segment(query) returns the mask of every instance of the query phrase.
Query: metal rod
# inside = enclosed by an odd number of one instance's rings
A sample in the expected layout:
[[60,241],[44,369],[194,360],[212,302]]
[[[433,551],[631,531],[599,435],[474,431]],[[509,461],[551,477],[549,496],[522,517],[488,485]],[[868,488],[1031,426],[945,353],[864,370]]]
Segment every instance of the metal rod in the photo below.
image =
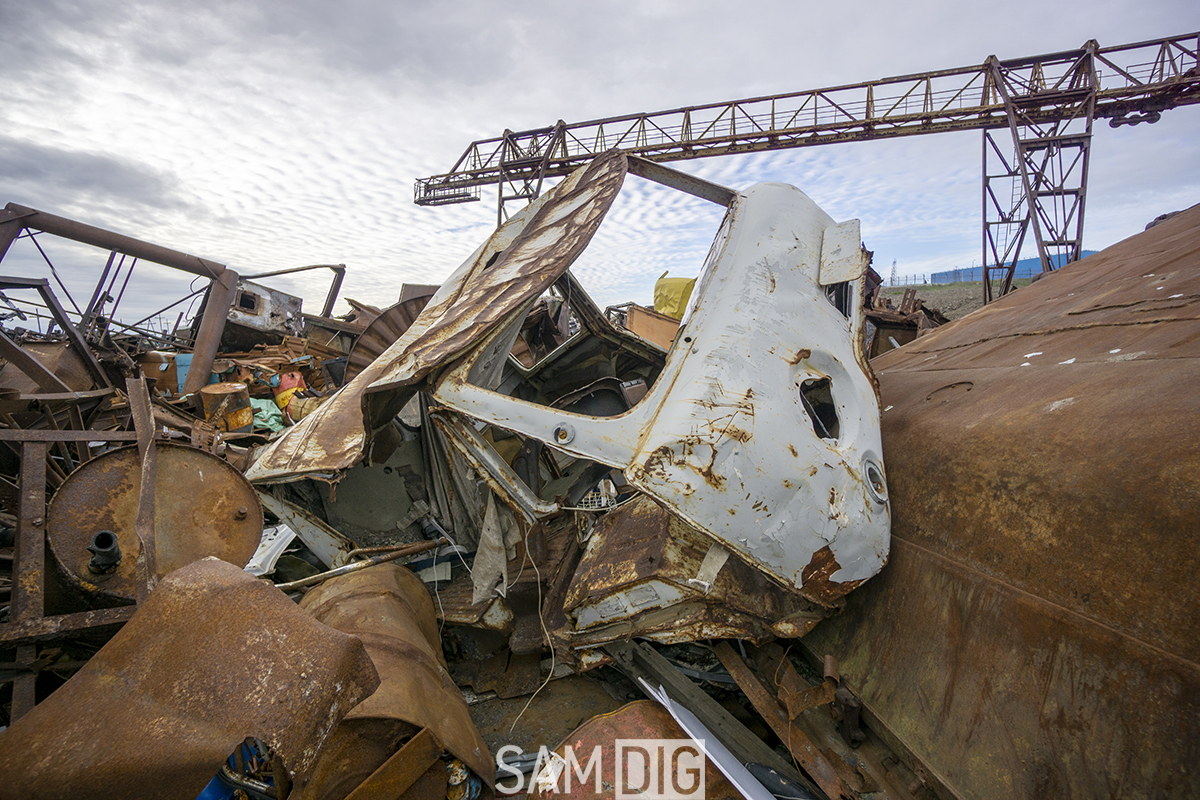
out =
[[52,275],[60,287],[66,295],[78,314],[82,314],[77,304],[74,300],[69,291],[64,285],[53,264],[35,237],[31,235],[30,238],[50,269]]
[[96,306],[97,302],[104,292],[104,284],[109,275],[117,254],[116,251],[110,251],[106,264],[97,283],[92,297],[81,319],[80,324],[81,329],[86,330],[96,312]]
[[345,565],[326,572],[283,584],[275,584],[276,588],[284,591],[288,591],[313,585],[331,578],[359,571],[370,567],[429,550],[439,546],[451,544],[448,539],[443,538],[433,541],[417,543],[392,553],[372,557],[366,560]]
[[181,298],[135,322],[130,327],[139,325],[156,317],[171,308],[190,299],[195,296],[205,291],[208,287],[202,287],[193,291]]
[[138,258],[209,278],[215,278],[227,270],[224,265],[178,251],[152,244],[127,236],[9,202],[5,209],[23,216],[22,222],[26,228],[30,228],[109,250],[114,250]]
[[114,302],[112,308],[109,312],[110,316],[116,313],[116,310],[125,292],[137,262],[136,256],[131,262],[124,281],[122,288]]

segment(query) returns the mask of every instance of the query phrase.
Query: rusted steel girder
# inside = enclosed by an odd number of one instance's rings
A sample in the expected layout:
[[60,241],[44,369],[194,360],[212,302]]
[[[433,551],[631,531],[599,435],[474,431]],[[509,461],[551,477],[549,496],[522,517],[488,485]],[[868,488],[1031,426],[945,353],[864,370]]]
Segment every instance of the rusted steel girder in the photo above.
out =
[[[12,242],[26,229],[40,231],[89,245],[121,253],[210,279],[211,283],[200,326],[193,344],[194,357],[183,388],[184,393],[194,392],[206,384],[219,346],[227,315],[236,293],[239,274],[221,264],[76,221],[33,209],[10,202],[0,214],[0,262],[4,258]],[[64,325],[69,335],[74,326]],[[107,385],[107,380],[101,377],[102,385]],[[83,358],[88,358],[91,353],[84,353]]]

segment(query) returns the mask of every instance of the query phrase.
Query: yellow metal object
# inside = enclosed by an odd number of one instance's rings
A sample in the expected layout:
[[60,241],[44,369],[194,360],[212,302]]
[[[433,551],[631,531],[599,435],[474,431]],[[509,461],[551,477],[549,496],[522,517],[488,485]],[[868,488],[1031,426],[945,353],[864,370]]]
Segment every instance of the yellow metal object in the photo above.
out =
[[667,278],[668,272],[664,272],[656,282],[654,293],[654,310],[677,320],[682,319],[685,310],[696,282],[695,278],[688,279],[682,278]]

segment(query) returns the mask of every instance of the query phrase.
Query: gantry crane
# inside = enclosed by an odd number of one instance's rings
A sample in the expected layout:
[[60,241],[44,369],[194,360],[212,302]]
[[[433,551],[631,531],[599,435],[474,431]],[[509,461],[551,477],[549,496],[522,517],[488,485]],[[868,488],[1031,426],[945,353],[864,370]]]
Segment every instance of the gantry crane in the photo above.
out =
[[433,206],[480,200],[480,186],[498,184],[498,222],[505,220],[505,202],[537,198],[545,178],[563,175],[613,147],[652,161],[671,161],[740,153],[976,129],[983,131],[982,233],[984,302],[1009,291],[1023,243],[1031,227],[1044,272],[1080,258],[1093,119],[1108,118],[1112,127],[1156,122],[1164,110],[1200,102],[1199,32],[1148,41],[1102,48],[1093,40],[1075,50],[1002,61],[991,55],[980,65],[889,78],[848,85],[572,123],[516,132],[471,143],[449,172],[415,181],[414,200],[418,205]]

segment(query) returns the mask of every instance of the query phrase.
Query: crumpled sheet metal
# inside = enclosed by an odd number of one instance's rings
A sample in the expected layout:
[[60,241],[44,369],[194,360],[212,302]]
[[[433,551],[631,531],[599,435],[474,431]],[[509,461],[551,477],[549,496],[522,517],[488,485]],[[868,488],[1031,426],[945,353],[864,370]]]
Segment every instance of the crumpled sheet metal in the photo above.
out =
[[884,405],[883,438],[892,477],[894,559],[885,572],[849,598],[844,614],[820,623],[805,641],[817,654],[832,653],[862,702],[963,797],[1200,797],[1200,580],[1200,301],[1200,205],[1044,278],[874,361]]
[[318,475],[330,479],[364,458],[370,429],[391,419],[432,372],[461,356],[497,325],[546,291],[586,247],[620,189],[627,168],[624,154],[612,150],[580,168],[501,226],[465,263],[448,278],[416,320],[393,345],[313,413],[265,448],[246,474],[252,482],[277,482]]
[[[377,738],[412,734],[426,727],[448,751],[464,762],[490,787],[496,770],[489,751],[472,720],[462,694],[451,677],[443,657],[432,598],[422,581],[406,568],[388,563],[329,580],[306,594],[299,605],[320,622],[362,640],[382,680],[376,693],[351,710],[335,731],[325,754],[314,770],[311,782],[294,797],[303,799],[340,797],[373,771],[392,753],[379,751]],[[406,731],[395,722],[413,727]]]
[[635,635],[666,643],[722,638],[759,641],[776,636],[800,638],[830,612],[783,588],[757,570],[735,558],[650,497],[640,497],[598,519],[565,596],[564,609],[574,621],[572,640],[577,647]]
[[162,580],[124,628],[62,687],[0,735],[0,798],[136,798],[192,800],[199,794],[240,742],[249,736],[258,737],[281,755],[294,783],[305,779],[338,720],[379,685],[378,677],[361,641],[317,623],[274,587],[225,562],[210,557],[173,572]]
[[[874,380],[861,349],[861,281],[849,284],[852,300],[848,318],[833,307],[818,279],[824,235],[837,225],[796,187],[766,182],[737,195],[717,237],[691,301],[693,305],[657,381],[633,409],[617,417],[590,417],[530,403],[473,385],[474,355],[450,371],[438,384],[434,397],[455,411],[549,443],[573,455],[624,470],[628,480],[749,563],[822,603],[831,603],[879,571],[887,560],[890,519],[882,463],[878,404]],[[800,395],[803,384],[828,380],[839,423],[833,437],[820,437]]]

